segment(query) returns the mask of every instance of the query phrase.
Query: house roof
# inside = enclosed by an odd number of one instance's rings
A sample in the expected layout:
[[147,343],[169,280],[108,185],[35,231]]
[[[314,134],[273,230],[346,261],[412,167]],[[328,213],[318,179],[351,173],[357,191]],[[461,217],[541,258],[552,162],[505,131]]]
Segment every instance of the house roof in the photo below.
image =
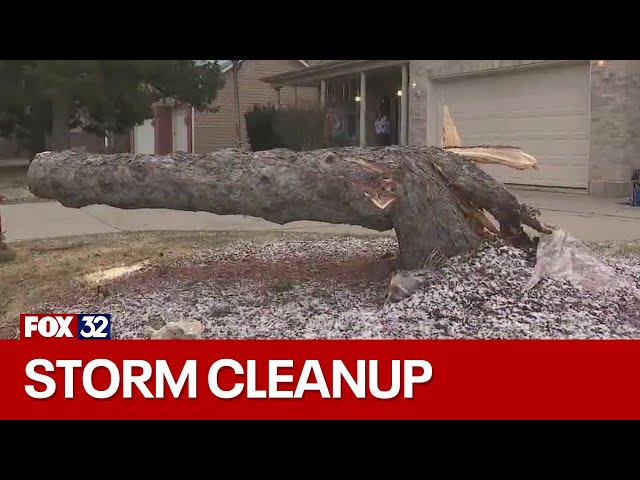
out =
[[286,72],[266,77],[261,78],[261,81],[271,84],[274,87],[278,87],[292,85],[309,86],[317,84],[322,80],[334,77],[357,74],[363,71],[378,69],[410,62],[407,60],[330,60],[310,66],[304,69],[293,70]]
[[222,71],[225,72],[232,66],[232,61],[230,60],[218,60],[218,63]]
[[[226,72],[230,71],[233,65],[232,60],[218,60],[221,70],[222,73],[226,73]],[[305,60],[298,60],[304,67],[308,67],[310,66],[309,61]],[[240,64],[246,60],[238,60]]]

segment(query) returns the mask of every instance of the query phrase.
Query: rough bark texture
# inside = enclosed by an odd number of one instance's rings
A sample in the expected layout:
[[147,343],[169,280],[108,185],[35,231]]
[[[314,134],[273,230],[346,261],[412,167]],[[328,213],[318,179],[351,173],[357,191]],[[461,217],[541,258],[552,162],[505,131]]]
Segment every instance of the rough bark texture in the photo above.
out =
[[449,256],[473,250],[487,231],[478,220],[484,208],[500,222],[500,234],[514,242],[528,240],[522,229],[522,223],[540,231],[545,231],[532,210],[522,205],[500,184],[470,161],[437,147],[390,147],[345,148],[297,153],[282,149],[250,153],[231,149],[201,155],[181,153],[164,156],[124,154],[96,155],[78,151],[46,152],[37,155],[31,164],[28,175],[30,190],[36,196],[60,201],[65,206],[77,208],[93,204],[104,204],[126,209],[155,208],[255,216],[280,224],[301,220],[357,225],[380,231],[395,229],[399,243],[398,267],[402,269],[420,268],[434,254]]
[[52,136],[51,140],[54,149],[63,151],[70,147],[69,109],[69,100],[62,94],[55,97],[52,102]]
[[233,64],[232,67],[233,89],[234,102],[234,106],[236,125],[237,144],[239,148],[242,147],[242,122],[240,106],[239,80],[238,76],[239,60],[232,60]]

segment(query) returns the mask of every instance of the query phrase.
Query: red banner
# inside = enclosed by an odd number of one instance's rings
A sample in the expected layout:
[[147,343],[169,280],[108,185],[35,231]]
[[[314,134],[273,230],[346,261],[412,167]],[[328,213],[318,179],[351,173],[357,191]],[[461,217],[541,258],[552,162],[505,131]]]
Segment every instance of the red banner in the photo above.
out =
[[101,342],[51,338],[38,341],[12,340],[0,341],[2,400],[1,419],[640,419],[640,342],[632,341],[312,341],[114,340]]

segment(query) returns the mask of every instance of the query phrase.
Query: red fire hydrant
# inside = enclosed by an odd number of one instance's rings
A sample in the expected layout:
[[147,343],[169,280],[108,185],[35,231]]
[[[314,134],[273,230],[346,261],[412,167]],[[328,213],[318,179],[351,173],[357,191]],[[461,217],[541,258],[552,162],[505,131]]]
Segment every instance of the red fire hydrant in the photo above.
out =
[[[1,212],[0,213],[0,249],[5,250],[9,247],[4,243],[4,235],[2,227],[2,223]],[[0,205],[6,198],[1,192],[0,195]]]
[[[6,262],[13,261],[16,257],[16,252],[8,247],[4,242],[4,233],[2,229],[1,216],[0,217],[0,264]],[[6,199],[1,193],[0,195],[0,203]]]

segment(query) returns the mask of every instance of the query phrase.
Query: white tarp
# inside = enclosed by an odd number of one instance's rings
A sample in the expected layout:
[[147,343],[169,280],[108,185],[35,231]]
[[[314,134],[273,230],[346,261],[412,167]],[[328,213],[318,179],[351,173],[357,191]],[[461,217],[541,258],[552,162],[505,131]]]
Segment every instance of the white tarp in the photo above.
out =
[[605,290],[621,288],[636,289],[635,285],[621,274],[602,260],[582,242],[561,229],[557,229],[551,234],[541,236],[537,249],[537,258],[535,268],[529,281],[525,287],[525,291],[535,287],[544,276],[557,279],[567,278],[575,285],[591,290]]

